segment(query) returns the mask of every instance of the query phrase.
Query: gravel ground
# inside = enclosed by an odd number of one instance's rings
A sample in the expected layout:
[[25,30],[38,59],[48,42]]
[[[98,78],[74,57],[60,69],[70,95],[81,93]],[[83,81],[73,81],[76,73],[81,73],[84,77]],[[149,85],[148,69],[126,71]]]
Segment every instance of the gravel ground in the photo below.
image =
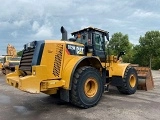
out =
[[121,94],[113,87],[109,90],[111,91],[103,94],[102,98],[97,106],[87,109],[81,109],[74,106],[68,103],[63,103],[56,99],[44,94],[31,94],[23,92],[5,83],[5,76],[0,74],[0,120],[56,120],[159,120],[160,118],[160,71],[152,71],[153,76],[155,85],[154,89],[149,91],[139,90],[133,95],[126,96]]

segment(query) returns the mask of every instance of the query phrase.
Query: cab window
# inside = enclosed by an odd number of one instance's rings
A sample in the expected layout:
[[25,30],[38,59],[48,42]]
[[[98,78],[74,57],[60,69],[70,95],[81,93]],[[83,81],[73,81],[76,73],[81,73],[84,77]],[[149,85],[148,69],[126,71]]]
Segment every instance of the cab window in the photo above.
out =
[[92,36],[94,36],[94,40],[95,50],[99,50],[102,51],[103,50],[102,46],[103,44],[103,40],[101,35],[96,33]]

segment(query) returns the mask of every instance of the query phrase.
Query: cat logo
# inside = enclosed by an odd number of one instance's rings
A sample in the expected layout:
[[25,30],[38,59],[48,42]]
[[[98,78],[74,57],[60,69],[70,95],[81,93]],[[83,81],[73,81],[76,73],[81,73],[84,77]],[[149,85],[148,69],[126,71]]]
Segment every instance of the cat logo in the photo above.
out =
[[76,54],[78,54],[83,55],[84,53],[84,47],[76,46]]

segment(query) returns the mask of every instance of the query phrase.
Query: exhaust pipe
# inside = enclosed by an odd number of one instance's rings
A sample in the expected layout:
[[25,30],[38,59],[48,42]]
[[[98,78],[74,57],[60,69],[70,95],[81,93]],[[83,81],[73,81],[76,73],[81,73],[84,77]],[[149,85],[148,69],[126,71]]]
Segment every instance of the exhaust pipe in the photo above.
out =
[[62,34],[62,40],[67,40],[67,32],[63,26],[62,26],[60,30]]

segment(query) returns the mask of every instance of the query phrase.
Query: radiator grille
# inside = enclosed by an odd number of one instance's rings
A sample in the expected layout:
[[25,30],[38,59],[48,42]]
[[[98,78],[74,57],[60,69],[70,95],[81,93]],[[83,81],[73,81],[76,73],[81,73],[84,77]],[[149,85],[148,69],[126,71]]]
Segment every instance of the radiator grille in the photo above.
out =
[[32,72],[32,60],[35,48],[32,48],[28,50],[24,50],[23,53],[20,63],[19,68],[21,70],[27,75],[31,74]]
[[55,77],[59,77],[60,73],[61,65],[62,59],[63,45],[61,44],[57,44],[56,49],[55,59],[54,64],[53,73]]

